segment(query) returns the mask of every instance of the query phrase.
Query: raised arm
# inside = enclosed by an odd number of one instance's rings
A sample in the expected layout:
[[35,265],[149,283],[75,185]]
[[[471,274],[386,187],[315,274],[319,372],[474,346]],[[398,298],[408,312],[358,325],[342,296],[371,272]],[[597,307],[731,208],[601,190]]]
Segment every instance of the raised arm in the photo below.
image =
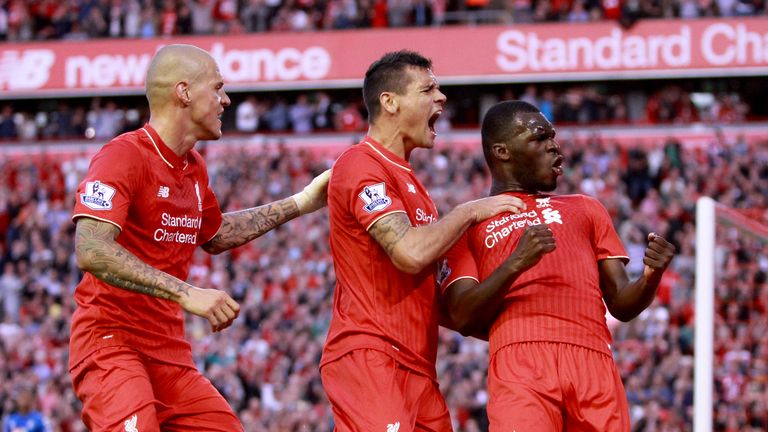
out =
[[393,213],[382,218],[370,227],[369,233],[387,253],[395,266],[403,272],[414,274],[421,272],[426,266],[434,262],[447,251],[470,225],[503,212],[511,212],[518,213],[526,207],[520,199],[507,195],[498,195],[473,201],[460,205],[433,224],[413,227],[407,215],[403,213]]
[[463,278],[455,281],[444,290],[444,302],[451,320],[452,328],[467,336],[473,336],[484,333],[501,309],[508,286],[512,283],[525,271],[538,263],[545,254],[554,250],[556,246],[551,230],[545,225],[534,225],[526,228],[514,252],[507,257],[486,279],[479,283],[475,279]]
[[648,245],[645,252],[644,261],[645,267],[643,275],[630,282],[623,262],[617,259],[607,259],[599,262],[600,285],[607,308],[614,317],[624,322],[632,320],[651,304],[654,298],[663,273],[669,265],[675,253],[675,247],[660,236],[651,232],[648,236]]
[[208,320],[213,331],[219,331],[230,326],[239,313],[239,305],[224,291],[195,287],[173,276],[159,270],[145,263],[115,241],[120,230],[114,225],[86,217],[77,218],[75,238],[75,250],[77,262],[80,269],[113,286],[124,289],[179,303],[183,309]]
[[327,187],[330,174],[330,170],[326,170],[315,178],[300,192],[292,196],[261,206],[224,214],[221,226],[213,238],[202,246],[205,251],[212,254],[217,254],[242,245],[301,215],[313,212],[327,205]]

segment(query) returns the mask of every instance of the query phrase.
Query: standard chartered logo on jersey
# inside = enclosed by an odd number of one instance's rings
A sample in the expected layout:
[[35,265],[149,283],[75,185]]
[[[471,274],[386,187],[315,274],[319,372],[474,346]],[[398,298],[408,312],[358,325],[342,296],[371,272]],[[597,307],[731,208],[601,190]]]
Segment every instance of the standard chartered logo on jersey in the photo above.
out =
[[485,230],[488,234],[485,238],[485,246],[489,249],[494,247],[517,230],[522,229],[530,225],[547,224],[555,223],[564,224],[559,210],[553,209],[548,198],[542,199],[537,199],[537,209],[533,209],[529,211],[518,214],[507,215],[494,219],[487,224]]
[[186,244],[197,244],[197,236],[202,224],[202,217],[190,217],[186,215],[180,216],[174,216],[164,212],[161,216],[160,227],[154,231],[154,240],[160,242],[168,242]]

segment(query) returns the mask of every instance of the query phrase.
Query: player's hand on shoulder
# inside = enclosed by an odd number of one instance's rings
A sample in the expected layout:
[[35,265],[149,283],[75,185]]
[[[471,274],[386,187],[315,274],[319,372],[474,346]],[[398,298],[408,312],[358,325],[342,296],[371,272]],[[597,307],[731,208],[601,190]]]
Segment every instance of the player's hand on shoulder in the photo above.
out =
[[514,252],[511,254],[509,259],[516,263],[519,272],[532,267],[539,262],[544,255],[555,250],[556,244],[554,236],[550,228],[545,224],[532,225],[527,226],[522,235]]
[[331,169],[327,169],[316,177],[300,192],[293,196],[302,215],[313,212],[327,205],[327,189],[331,174]]
[[511,212],[517,214],[525,210],[527,205],[519,198],[504,194],[483,198],[465,203],[464,205],[468,206],[472,216],[473,223],[479,222],[486,219],[501,213]]
[[225,292],[217,289],[210,289],[191,287],[187,293],[183,295],[180,304],[186,311],[204,318],[208,320],[214,333],[220,331],[230,326],[239,314],[240,308],[239,304]]
[[663,273],[671,262],[676,252],[676,247],[665,239],[655,233],[648,233],[648,244],[645,251],[644,260],[645,267],[644,274],[646,278],[656,273]]

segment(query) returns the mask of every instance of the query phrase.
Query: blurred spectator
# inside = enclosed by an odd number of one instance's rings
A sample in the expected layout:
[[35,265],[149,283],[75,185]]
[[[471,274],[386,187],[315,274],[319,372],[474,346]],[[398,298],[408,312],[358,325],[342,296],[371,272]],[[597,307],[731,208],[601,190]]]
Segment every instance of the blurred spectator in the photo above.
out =
[[305,94],[300,94],[295,103],[289,109],[289,116],[292,129],[294,133],[303,134],[309,133],[313,131],[314,108],[309,103],[308,96]]
[[278,97],[271,107],[266,110],[262,115],[262,117],[270,131],[278,132],[279,131],[283,132],[288,130],[290,123],[289,107],[286,102],[282,97]]
[[11,138],[15,138],[18,136],[15,122],[13,117],[13,109],[11,105],[4,105],[0,110],[0,138],[5,139]]
[[239,104],[236,109],[235,127],[238,132],[249,133],[253,133],[258,129],[259,123],[259,108],[256,97],[250,94],[246,99]]
[[24,285],[23,281],[19,277],[16,272],[16,265],[9,261],[4,264],[3,273],[0,277],[0,300],[2,304],[3,315],[2,320],[8,319],[11,322],[18,322],[21,303],[21,296]]
[[88,113],[89,125],[94,131],[94,137],[98,139],[107,140],[115,137],[123,128],[124,114],[123,110],[119,109],[113,100],[108,100],[102,107],[98,98],[93,100],[92,110]]
[[231,29],[237,17],[238,7],[238,2],[235,0],[208,0],[215,3],[214,4],[212,12],[213,22],[213,30],[215,34],[227,34]]
[[36,407],[37,403],[35,390],[28,385],[18,385],[13,395],[13,399],[15,406],[4,420],[2,428],[2,432],[48,432],[52,431],[48,420]]
[[338,131],[348,132],[363,131],[367,124],[360,111],[359,103],[355,102],[350,102],[342,109],[336,113],[334,122]]
[[177,23],[179,18],[175,0],[164,0],[161,13],[160,12],[159,35],[162,37],[168,37],[177,33]]
[[153,38],[157,36],[157,18],[155,9],[152,7],[147,7],[141,10],[139,25],[139,32],[138,36],[142,38],[149,39]]
[[247,0],[241,10],[240,15],[240,19],[243,23],[246,32],[258,32],[256,33],[266,32],[269,28],[270,9],[264,0]]
[[316,130],[332,130],[334,127],[333,121],[334,109],[335,108],[332,100],[330,96],[327,92],[320,92],[316,94],[316,99],[314,107],[313,125]]
[[136,38],[140,36],[141,28],[142,7],[139,0],[127,0],[124,4],[124,16],[121,15],[123,12],[120,7],[116,6],[112,8],[112,18],[116,23],[115,28],[120,24],[118,24],[122,19],[124,36],[130,38]]
[[195,34],[199,34],[203,35],[212,33],[214,28],[213,11],[216,6],[216,0],[184,0],[188,5],[191,11],[192,32]]

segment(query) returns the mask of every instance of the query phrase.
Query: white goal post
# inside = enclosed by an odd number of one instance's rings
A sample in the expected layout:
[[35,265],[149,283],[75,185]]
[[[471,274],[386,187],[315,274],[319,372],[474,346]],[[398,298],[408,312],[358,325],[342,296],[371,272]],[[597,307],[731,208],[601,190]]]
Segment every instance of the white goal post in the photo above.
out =
[[714,398],[714,362],[715,290],[717,265],[716,261],[717,227],[723,225],[738,230],[742,235],[755,236],[760,239],[762,244],[768,244],[768,225],[747,216],[738,209],[733,209],[719,203],[708,197],[700,197],[696,204],[696,221],[695,284],[694,393],[693,432],[711,432],[713,428]]
[[711,432],[713,424],[713,380],[714,306],[715,234],[716,215],[715,210],[715,201],[707,196],[697,199],[695,221],[696,219],[695,310],[694,371],[694,417],[693,422],[694,432]]

